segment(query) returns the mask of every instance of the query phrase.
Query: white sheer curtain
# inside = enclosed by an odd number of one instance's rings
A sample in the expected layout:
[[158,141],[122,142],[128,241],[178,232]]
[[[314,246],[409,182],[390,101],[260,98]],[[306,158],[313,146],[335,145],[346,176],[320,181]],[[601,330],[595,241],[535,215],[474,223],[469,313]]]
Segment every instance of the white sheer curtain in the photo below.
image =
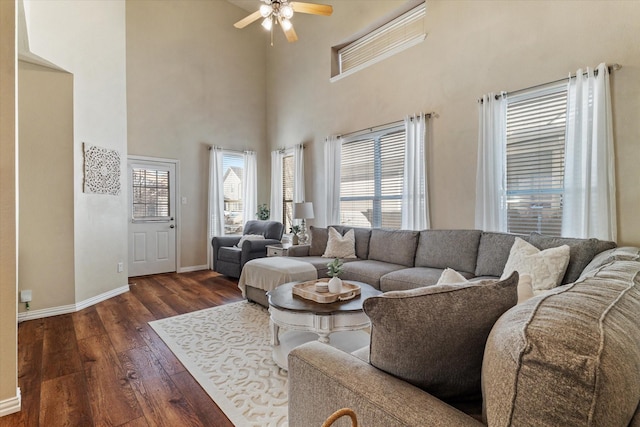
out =
[[294,155],[294,182],[293,203],[299,203],[305,201],[305,187],[304,164],[304,144],[299,144],[295,146],[293,151]]
[[422,113],[418,115],[409,116],[404,119],[406,135],[401,216],[401,229],[421,230],[430,228],[426,168],[427,124],[427,116]]
[[283,215],[283,181],[282,158],[281,150],[271,151],[271,181],[270,204],[270,220],[282,221]]
[[[305,188],[304,165],[304,144],[298,144],[293,148],[294,164],[294,172],[293,195],[293,203],[305,202]],[[302,223],[300,219],[293,219],[294,224]]]
[[487,231],[507,231],[507,217],[505,172],[506,162],[506,93],[497,94],[491,93],[483,96],[479,108],[478,160],[477,165],[475,221],[475,228]]
[[597,73],[592,69],[578,70],[575,79],[570,79],[567,102],[567,123],[562,232],[563,236],[584,238],[591,237],[615,241],[617,236],[613,135],[613,131],[608,67],[604,63],[597,66]]
[[325,217],[327,225],[340,224],[340,180],[342,139],[336,136],[331,136],[326,138],[324,149],[324,169],[326,174],[325,199]]
[[224,235],[224,205],[223,172],[223,153],[221,148],[216,147],[212,147],[210,151],[209,160],[209,189],[208,212],[208,240],[207,245],[209,256],[210,268],[213,268],[211,253],[211,245],[210,241],[213,236],[220,236]]
[[248,151],[244,153],[243,186],[242,203],[243,201],[243,221],[245,222],[249,220],[256,219],[257,207],[257,161],[255,152]]

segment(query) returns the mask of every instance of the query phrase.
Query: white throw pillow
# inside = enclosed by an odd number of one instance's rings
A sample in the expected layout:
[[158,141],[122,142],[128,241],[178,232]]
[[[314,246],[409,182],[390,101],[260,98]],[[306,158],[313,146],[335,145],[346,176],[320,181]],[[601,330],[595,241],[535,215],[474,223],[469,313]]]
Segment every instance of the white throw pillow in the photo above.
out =
[[357,258],[355,254],[355,233],[353,229],[350,230],[342,237],[339,232],[332,227],[328,227],[328,239],[326,248],[323,257],[334,258]]
[[568,245],[551,248],[542,251],[520,238],[516,237],[515,241],[510,251],[509,257],[505,266],[501,279],[502,280],[510,276],[513,271],[517,271],[521,275],[531,275],[532,287],[534,295],[539,291],[548,290],[560,285],[569,263],[570,249]]
[[[519,304],[524,302],[534,296],[532,285],[532,279],[530,275],[526,274],[523,274],[519,276],[517,288],[518,299],[517,303]],[[456,271],[450,268],[446,268],[442,273],[436,285],[462,283],[467,283],[470,281]],[[474,283],[480,279],[474,279]]]
[[518,295],[518,299],[517,304],[521,304],[534,296],[532,284],[532,277],[528,274],[519,275],[519,280],[517,290]]
[[469,281],[466,278],[456,271],[450,268],[446,268],[442,273],[436,284],[437,285],[446,284],[461,283],[465,283]]
[[264,236],[260,235],[246,234],[241,237],[240,241],[239,241],[236,246],[241,249],[244,242],[244,241],[249,240],[265,240]]

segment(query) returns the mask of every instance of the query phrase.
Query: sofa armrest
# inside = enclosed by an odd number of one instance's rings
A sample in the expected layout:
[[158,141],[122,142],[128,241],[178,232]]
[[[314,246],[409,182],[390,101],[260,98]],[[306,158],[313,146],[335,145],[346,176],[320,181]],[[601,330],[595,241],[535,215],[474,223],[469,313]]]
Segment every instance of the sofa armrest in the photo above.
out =
[[242,248],[243,252],[247,251],[250,252],[264,252],[266,257],[266,246],[271,245],[281,245],[281,241],[274,239],[265,239],[263,240],[244,240]]
[[216,236],[212,238],[212,246],[216,249],[222,247],[228,247],[236,245],[240,240],[242,236]]
[[311,342],[297,348],[290,353],[288,358],[289,376],[289,427],[319,426],[336,410],[347,407],[355,411],[360,424],[367,427],[384,426],[483,426],[479,421],[450,406],[437,398],[406,382],[381,371],[352,355],[318,342]]
[[290,257],[300,257],[309,256],[310,245],[293,245],[289,247],[287,254]]
[[213,236],[211,242],[212,246],[213,250],[212,249],[213,267],[214,271],[217,271],[218,263],[218,252],[221,247],[230,247],[236,245],[240,240],[241,236]]

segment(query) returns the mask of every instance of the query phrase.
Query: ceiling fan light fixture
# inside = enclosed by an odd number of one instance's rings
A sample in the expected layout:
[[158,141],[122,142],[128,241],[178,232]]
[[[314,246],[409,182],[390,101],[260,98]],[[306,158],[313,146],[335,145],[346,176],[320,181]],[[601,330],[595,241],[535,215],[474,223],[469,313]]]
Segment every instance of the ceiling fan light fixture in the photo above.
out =
[[261,16],[265,18],[271,15],[273,9],[271,5],[264,4],[260,6],[260,12]]
[[261,25],[265,30],[269,31],[272,29],[273,23],[271,17],[266,17],[268,18],[265,18]]
[[290,20],[286,19],[283,19],[282,18],[281,23],[283,30],[288,31],[292,28],[292,24]]
[[280,8],[280,12],[282,16],[286,19],[290,19],[293,17],[294,13],[294,11],[290,4],[285,4]]

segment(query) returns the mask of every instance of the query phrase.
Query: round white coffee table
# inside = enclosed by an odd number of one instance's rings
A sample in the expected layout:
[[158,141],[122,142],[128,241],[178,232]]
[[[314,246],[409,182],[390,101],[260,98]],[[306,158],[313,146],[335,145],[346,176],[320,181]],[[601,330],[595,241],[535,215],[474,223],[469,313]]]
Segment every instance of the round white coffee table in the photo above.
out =
[[286,283],[267,293],[269,304],[272,352],[272,356],[277,365],[287,370],[287,358],[290,351],[294,348],[307,342],[315,340],[334,346],[348,352],[352,352],[369,344],[370,334],[366,331],[370,326],[370,320],[363,311],[362,304],[366,298],[382,293],[368,284],[354,281],[348,281],[361,286],[361,294],[357,297],[347,301],[326,304],[308,300],[292,294],[292,287],[299,282]]

